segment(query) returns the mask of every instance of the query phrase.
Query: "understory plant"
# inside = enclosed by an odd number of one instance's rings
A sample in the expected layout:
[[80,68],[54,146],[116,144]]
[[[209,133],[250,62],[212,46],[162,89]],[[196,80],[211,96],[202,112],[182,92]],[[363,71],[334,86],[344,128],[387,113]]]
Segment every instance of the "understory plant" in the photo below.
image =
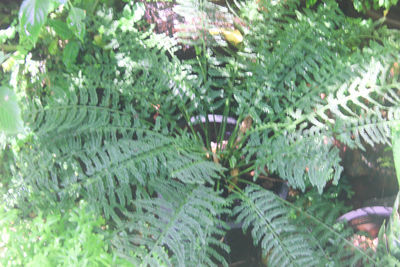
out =
[[[23,211],[22,217],[34,211],[34,221],[45,217],[63,221],[65,216],[79,217],[78,225],[88,225],[89,230],[83,232],[98,243],[96,253],[108,252],[101,265],[130,264],[134,266],[228,266],[226,256],[230,249],[223,239],[233,221],[249,232],[270,266],[379,266],[387,253],[384,249],[375,252],[354,247],[349,238],[353,233],[336,220],[343,210],[340,203],[324,198],[319,201],[288,201],[262,186],[262,178],[278,177],[291,188],[302,192],[311,190],[323,195],[328,184],[337,186],[342,170],[337,143],[359,149],[379,143],[391,144],[392,129],[400,120],[400,99],[399,92],[400,34],[376,23],[345,17],[334,1],[325,1],[313,10],[300,7],[298,1],[239,1],[227,9],[204,0],[177,1],[174,11],[186,20],[174,38],[152,33],[152,27],[141,20],[145,10],[142,4],[129,1],[117,12],[107,5],[99,5],[95,15],[85,17],[86,35],[71,35],[76,57],[73,62],[58,54],[44,56],[34,49],[26,55],[23,62],[42,62],[37,67],[15,63],[10,78],[5,73],[0,93],[18,98],[19,106],[14,108],[10,116],[21,116],[23,123],[17,127],[4,119],[0,120],[2,129],[9,125],[8,135],[2,139],[4,161],[2,167],[7,189],[3,197],[9,207],[16,207]],[[60,49],[67,49],[69,42],[48,25],[35,34],[56,38]],[[35,258],[54,253],[49,260],[57,260],[56,241],[49,240]],[[194,47],[193,57],[183,60],[175,55],[187,42]],[[107,228],[101,227],[102,221],[87,222],[83,208],[95,218],[105,217]],[[230,29],[215,22],[222,17],[228,22]],[[61,23],[67,14],[51,13]],[[63,226],[70,232],[73,221]],[[62,248],[69,248],[67,237]]]

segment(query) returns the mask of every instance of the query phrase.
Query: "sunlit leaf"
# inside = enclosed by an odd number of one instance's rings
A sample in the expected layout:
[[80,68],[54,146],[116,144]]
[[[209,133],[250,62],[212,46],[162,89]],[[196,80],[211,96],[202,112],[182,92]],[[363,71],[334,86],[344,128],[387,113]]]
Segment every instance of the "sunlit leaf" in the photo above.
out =
[[67,18],[67,24],[68,26],[79,40],[83,41],[85,34],[86,30],[84,20],[86,16],[86,14],[84,10],[79,8],[73,7],[72,7],[69,12],[69,16]]
[[396,172],[397,179],[399,186],[400,184],[400,124],[398,125],[393,127],[392,130],[392,139],[393,153],[394,161]]
[[49,24],[54,30],[57,34],[59,36],[64,40],[70,39],[73,35],[73,33],[68,27],[66,23],[60,20],[51,20],[50,19]]
[[42,26],[43,26],[46,21],[48,13],[50,9],[51,0],[24,0],[20,8],[19,14],[19,18],[20,26],[19,32],[22,38],[22,39],[26,38],[34,44],[37,40]]
[[8,134],[15,134],[22,131],[22,125],[23,125],[20,114],[20,111],[15,94],[12,90],[4,86],[0,87],[0,131],[3,131]]

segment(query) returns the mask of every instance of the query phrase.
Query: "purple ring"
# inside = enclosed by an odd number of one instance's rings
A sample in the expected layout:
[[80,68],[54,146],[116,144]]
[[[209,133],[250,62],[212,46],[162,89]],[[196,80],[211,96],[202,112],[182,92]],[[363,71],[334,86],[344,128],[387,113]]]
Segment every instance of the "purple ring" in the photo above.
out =
[[337,219],[337,221],[346,221],[348,222],[354,219],[365,216],[373,215],[375,216],[390,217],[392,212],[392,207],[378,206],[373,206],[371,207],[366,207],[351,211],[347,213],[346,213]]

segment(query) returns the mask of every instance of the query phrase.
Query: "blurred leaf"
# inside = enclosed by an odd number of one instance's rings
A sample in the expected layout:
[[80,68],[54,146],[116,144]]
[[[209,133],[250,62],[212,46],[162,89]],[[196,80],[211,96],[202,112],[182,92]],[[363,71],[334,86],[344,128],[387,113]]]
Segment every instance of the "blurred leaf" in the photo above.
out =
[[394,162],[398,184],[400,187],[400,124],[397,125],[392,127],[392,138],[393,154]]
[[22,128],[23,123],[20,115],[20,111],[15,94],[14,92],[7,87],[3,86],[0,89],[0,131],[3,131],[8,134],[15,134],[22,131],[23,127]]
[[22,38],[22,39],[26,38],[33,44],[35,44],[38,38],[41,28],[46,21],[50,8],[51,0],[24,0],[20,8],[19,15],[20,27],[19,32]]
[[77,57],[79,52],[79,48],[80,48],[79,42],[75,41],[70,41],[66,46],[63,51],[63,57],[62,59],[64,64],[69,68],[71,67],[73,63],[75,63]]
[[49,24],[54,30],[61,39],[65,40],[69,39],[73,36],[73,32],[69,29],[66,23],[60,20],[51,20],[50,19]]
[[10,54],[9,53],[5,54],[1,51],[0,52],[0,64],[1,64],[10,57]]
[[[398,266],[400,258],[400,219],[398,209],[399,208],[400,192],[399,192],[395,201],[392,214],[390,218],[387,228],[384,223],[379,233],[379,239],[378,252],[383,255],[381,263],[385,265],[380,266]],[[391,264],[396,263],[398,264]]]
[[48,47],[48,50],[51,55],[56,55],[58,51],[58,44],[57,40],[53,40],[53,42],[52,40]]
[[227,41],[236,46],[242,42],[243,42],[243,37],[240,31],[236,29],[234,30],[224,30],[226,29],[222,30],[222,33]]
[[136,22],[140,20],[144,16],[145,12],[145,7],[143,3],[135,3],[135,6],[133,8],[133,21]]
[[67,18],[67,24],[69,28],[79,40],[83,42],[86,30],[84,20],[86,16],[86,14],[84,10],[79,8],[73,7],[70,8],[69,14]]
[[16,30],[15,26],[10,26],[6,29],[1,29],[0,32],[0,43],[4,43],[6,40],[14,38]]

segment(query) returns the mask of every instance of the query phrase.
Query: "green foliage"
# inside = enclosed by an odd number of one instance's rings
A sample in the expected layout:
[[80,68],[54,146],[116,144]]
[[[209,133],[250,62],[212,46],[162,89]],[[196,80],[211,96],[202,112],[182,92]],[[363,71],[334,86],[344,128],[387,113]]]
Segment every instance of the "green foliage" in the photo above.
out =
[[398,125],[393,125],[392,130],[392,137],[393,153],[394,163],[396,171],[397,181],[398,179],[398,184],[400,185],[400,141],[400,124],[396,124]]
[[353,0],[353,2],[354,8],[358,11],[362,11],[364,12],[369,10],[372,9],[379,10],[377,9],[383,8],[388,11],[391,7],[396,5],[398,1],[399,0]]
[[48,21],[49,24],[55,31],[60,38],[64,40],[67,40],[73,37],[73,33],[68,27],[66,23],[60,20],[54,19]]
[[[357,263],[374,264],[381,256],[355,248],[348,239],[351,233],[335,221],[343,207],[313,192],[292,203],[284,200],[255,184],[260,175],[277,175],[291,187],[304,191],[313,189],[326,196],[326,183],[338,184],[342,170],[336,139],[353,148],[363,148],[366,144],[389,143],[393,133],[393,144],[397,146],[395,126],[399,124],[399,78],[391,69],[399,61],[399,34],[369,22],[346,18],[334,1],[319,6],[314,10],[300,10],[297,1],[241,1],[236,8],[243,21],[235,26],[243,37],[239,45],[234,45],[222,34],[213,34],[208,30],[216,26],[221,16],[233,23],[233,15],[226,9],[205,1],[179,1],[175,10],[202,27],[186,27],[187,32],[174,38],[153,34],[142,18],[145,6],[129,1],[119,13],[106,6],[99,7],[95,15],[86,14],[79,2],[67,2],[68,12],[56,13],[46,22],[48,13],[60,2],[25,0],[21,8],[20,36],[40,45],[46,41],[38,37],[46,23],[51,27],[48,53],[41,69],[32,67],[11,73],[20,85],[20,104],[26,135],[20,139],[9,136],[7,142],[12,145],[7,173],[13,177],[6,187],[13,188],[3,198],[22,209],[44,211],[32,220],[17,222],[22,233],[37,232],[45,238],[46,246],[34,238],[28,252],[35,256],[24,258],[19,254],[12,255],[18,260],[38,260],[49,254],[49,264],[58,265],[66,256],[78,266],[93,256],[99,260],[98,265],[112,265],[116,254],[135,266],[202,266],[229,265],[223,255],[230,250],[222,240],[228,229],[224,218],[234,218],[262,249],[263,255],[268,255],[269,266],[337,266],[353,266]],[[174,53],[185,42],[195,45],[195,59],[179,60]],[[239,121],[226,141],[227,116],[235,116]],[[208,119],[210,113],[223,114],[220,128]],[[81,257],[76,255],[81,237],[89,241],[81,245],[89,252]],[[105,238],[101,236],[102,216],[110,227]],[[22,216],[17,211],[12,211],[6,224]],[[87,209],[73,207],[82,199],[87,203]],[[27,17],[28,10],[39,10],[38,17]],[[197,123],[192,118],[204,116],[205,123]],[[212,148],[211,141],[226,144]],[[21,28],[28,29],[29,37],[24,37]],[[252,181],[246,177],[252,170],[255,174]],[[27,56],[26,62],[38,63]],[[58,40],[63,53],[58,52]],[[9,253],[20,253],[13,248]],[[1,115],[11,111],[3,109]]]
[[247,186],[243,193],[238,196],[242,201],[241,205],[234,208],[233,215],[237,217],[236,221],[243,224],[243,229],[245,231],[251,227],[251,232],[253,239],[256,244],[260,243],[264,255],[268,255],[268,266],[299,266],[303,264],[307,264],[307,266],[316,266],[319,261],[315,256],[309,244],[308,235],[290,222],[288,216],[289,210],[279,201],[277,201],[278,196],[271,192],[255,186]]
[[[398,0],[352,0],[354,8],[359,12],[365,12],[372,9],[377,10],[383,8],[388,11],[391,7],[395,6],[398,2]],[[315,5],[318,1],[316,0],[306,0],[306,3],[307,7],[311,7]]]
[[[227,246],[223,244],[218,240],[224,233],[223,222],[216,219],[227,211],[223,206],[225,202],[215,191],[202,185],[188,186],[183,186],[179,183],[169,182],[159,182],[153,186],[159,192],[159,197],[134,201],[134,205],[137,209],[135,213],[127,213],[128,220],[121,225],[122,232],[117,235],[114,243],[122,255],[130,255],[130,250],[135,252],[128,258],[136,266],[158,266],[161,262],[168,266],[215,266],[214,259],[227,266],[226,262],[216,247],[228,250]],[[168,251],[174,255],[170,258]]]
[[[246,146],[247,158],[256,157],[256,169],[262,170],[265,165],[290,181],[292,186],[304,189],[307,181],[321,189],[330,178],[337,182],[341,171],[338,159],[338,151],[333,144],[333,136],[351,147],[363,147],[362,142],[373,143],[388,143],[390,136],[388,130],[398,119],[398,107],[393,102],[398,90],[398,81],[387,81],[388,69],[397,56],[394,52],[398,47],[389,43],[383,45],[370,41],[370,48],[353,50],[353,37],[346,33],[357,25],[345,19],[336,5],[332,4],[319,7],[316,13],[306,10],[306,16],[295,11],[297,20],[290,17],[275,17],[266,14],[255,21],[267,21],[256,25],[246,37],[249,47],[243,64],[254,74],[243,85],[242,90],[235,92],[235,98],[242,104],[240,112],[250,114],[258,123],[250,137],[250,145]],[[290,12],[287,7],[277,5],[270,8],[283,13]],[[372,25],[363,25],[366,29],[358,33],[363,34],[374,29]],[[334,28],[345,29],[331,34]],[[381,110],[387,111],[387,117],[382,116]],[[327,159],[322,166],[320,158]],[[327,21],[327,16],[336,19]]]
[[0,89],[0,130],[8,134],[14,134],[22,131],[23,121],[21,120],[20,109],[17,102],[17,99],[14,92],[8,88],[3,85]]
[[20,26],[19,31],[21,38],[24,37],[29,40],[33,44],[35,44],[38,38],[39,33],[41,29],[47,20],[47,16],[50,10],[50,6],[52,2],[51,0],[26,0],[22,3],[19,14]]
[[[319,256],[319,265],[338,266],[354,266],[358,264],[362,266],[376,266],[378,260],[373,257],[374,252],[370,248],[366,249],[362,249],[358,247],[354,247],[351,240],[354,233],[351,229],[347,228],[343,222],[338,222],[336,219],[346,211],[346,207],[334,197],[329,196],[329,191],[325,192],[323,196],[319,196],[317,192],[314,190],[306,193],[304,197],[299,197],[296,201],[294,205],[287,204],[291,210],[292,223],[299,226],[306,225],[306,233],[309,239],[309,245],[315,249],[315,254]],[[339,247],[337,244],[341,244]]]
[[79,205],[67,211],[54,211],[50,214],[44,215],[40,213],[37,215],[31,214],[33,217],[22,218],[20,210],[14,209],[8,210],[2,205],[0,212],[0,232],[1,236],[0,247],[0,263],[4,266],[106,266],[114,265],[123,266],[128,266],[126,261],[119,259],[114,255],[108,253],[108,247],[106,239],[106,232],[100,228],[105,226],[105,222],[103,218],[94,215],[86,210],[86,202],[80,202]]
[[[24,0],[19,11],[19,32],[21,39],[20,43],[23,43],[26,38],[32,45],[35,45],[38,39],[40,31],[46,23],[48,14],[61,5],[67,3],[67,0]],[[66,19],[67,26],[82,43],[85,36],[86,28],[84,20],[86,16],[85,10],[72,6],[72,2],[68,2],[69,8],[69,13]],[[62,24],[58,21],[51,20],[50,25],[55,28],[57,33],[61,33],[61,37],[66,37],[66,30]]]
[[387,226],[384,224],[380,230],[379,235],[379,241],[378,250],[383,256],[380,260],[380,264],[390,266],[397,266],[400,262],[400,225],[399,206],[400,194],[398,194],[395,201],[393,208],[392,214],[389,221]]
[[66,66],[67,68],[71,68],[72,66],[75,62],[77,58],[79,51],[80,44],[76,41],[72,41],[67,44],[63,51],[63,62]]
[[85,30],[85,25],[84,20],[86,16],[86,14],[84,10],[79,8],[74,7],[70,7],[69,14],[66,20],[67,24],[70,29],[82,43],[85,36],[86,31]]

